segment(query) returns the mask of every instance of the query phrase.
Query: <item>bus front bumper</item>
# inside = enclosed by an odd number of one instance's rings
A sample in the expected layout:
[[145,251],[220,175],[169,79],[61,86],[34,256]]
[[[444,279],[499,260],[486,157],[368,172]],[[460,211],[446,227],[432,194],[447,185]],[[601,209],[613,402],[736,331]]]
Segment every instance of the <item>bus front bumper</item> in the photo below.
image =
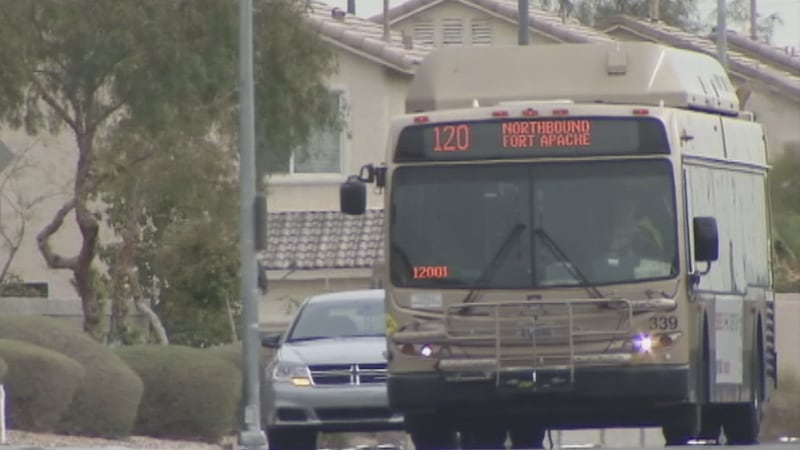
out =
[[389,402],[393,410],[412,413],[427,413],[441,411],[473,410],[506,412],[515,411],[526,413],[552,413],[599,409],[620,409],[641,410],[684,404],[691,401],[691,379],[689,367],[685,365],[652,365],[654,366],[599,367],[575,368],[574,375],[566,383],[554,382],[563,381],[564,373],[555,374],[542,371],[534,375],[533,371],[505,375],[499,380],[493,376],[489,379],[469,381],[449,381],[438,372],[422,373],[392,373],[388,380]]

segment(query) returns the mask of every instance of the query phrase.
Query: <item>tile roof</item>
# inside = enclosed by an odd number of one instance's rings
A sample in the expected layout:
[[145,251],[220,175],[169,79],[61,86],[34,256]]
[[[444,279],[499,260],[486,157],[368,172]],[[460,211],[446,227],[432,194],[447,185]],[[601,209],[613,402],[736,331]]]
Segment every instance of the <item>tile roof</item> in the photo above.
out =
[[274,212],[268,214],[267,226],[268,250],[258,255],[264,270],[295,270],[372,268],[374,262],[382,257],[382,235],[383,209],[373,209],[360,216],[351,216],[335,211],[308,211]]
[[[590,27],[582,25],[575,20],[564,21],[560,16],[551,12],[539,9],[531,5],[530,25],[533,29],[553,37],[563,42],[573,43],[592,42],[603,42],[612,41],[613,38]],[[486,10],[516,24],[519,17],[517,0],[458,0],[459,3],[472,6]],[[391,22],[395,22],[421,9],[433,6],[442,2],[444,0],[409,0],[387,11]],[[368,19],[374,22],[381,23],[383,19],[383,12]]]
[[[615,16],[606,20],[602,27],[606,32],[618,27],[623,27],[646,38],[676,47],[700,52],[716,56],[716,45],[714,41],[705,36],[689,33],[663,23],[626,16]],[[729,70],[743,78],[759,80],[800,102],[800,76],[763,63],[755,59],[729,49]]]
[[[418,41],[413,41],[412,49],[404,46],[402,33],[396,32],[390,32],[390,43],[384,40],[382,26],[368,20],[344,13],[340,8],[335,8],[321,1],[311,0],[307,12],[307,19],[312,27],[319,32],[324,38],[363,53],[396,70],[413,75],[415,68],[433,48]],[[335,18],[333,12],[334,8],[344,14],[341,18]]]
[[[762,62],[772,65],[781,70],[784,70],[796,75],[800,75],[800,52],[795,51],[793,55],[786,49],[778,48],[768,44],[750,39],[750,37],[729,30],[727,33],[727,40],[729,47],[734,47],[740,49],[742,53],[748,54]],[[714,41],[716,38],[716,33],[714,29],[709,37]]]

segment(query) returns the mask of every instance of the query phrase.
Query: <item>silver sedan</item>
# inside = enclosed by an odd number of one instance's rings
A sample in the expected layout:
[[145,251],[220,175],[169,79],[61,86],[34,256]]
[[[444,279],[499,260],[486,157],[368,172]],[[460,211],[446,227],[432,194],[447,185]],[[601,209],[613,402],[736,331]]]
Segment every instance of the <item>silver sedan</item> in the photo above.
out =
[[380,289],[330,293],[313,296],[303,302],[285,334],[268,335],[263,338],[262,345],[278,349],[265,370],[265,423],[270,448],[280,450],[315,450],[318,432],[346,432],[403,430],[403,418],[389,409],[386,386],[385,329],[384,291]]

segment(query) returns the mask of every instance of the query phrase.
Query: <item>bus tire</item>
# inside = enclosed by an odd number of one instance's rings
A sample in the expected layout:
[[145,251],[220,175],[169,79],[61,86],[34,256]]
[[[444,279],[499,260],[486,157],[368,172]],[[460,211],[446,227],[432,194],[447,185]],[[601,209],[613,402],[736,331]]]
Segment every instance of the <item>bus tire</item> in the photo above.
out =
[[406,429],[413,443],[415,450],[446,450],[456,448],[456,432],[449,427],[440,423],[435,417],[410,417],[406,416],[405,420],[406,424]]
[[727,406],[723,417],[723,428],[727,445],[758,445],[762,416],[762,405],[765,395],[765,388],[763,338],[763,332],[759,321],[757,327],[755,351],[752,364],[754,376],[750,379],[752,398],[748,403],[731,405]]
[[504,425],[495,421],[490,419],[477,423],[471,423],[461,434],[461,450],[480,450],[505,448],[505,443],[507,432]]
[[530,424],[520,423],[511,425],[509,429],[509,434],[512,449],[544,449],[544,441],[546,433],[546,429]]

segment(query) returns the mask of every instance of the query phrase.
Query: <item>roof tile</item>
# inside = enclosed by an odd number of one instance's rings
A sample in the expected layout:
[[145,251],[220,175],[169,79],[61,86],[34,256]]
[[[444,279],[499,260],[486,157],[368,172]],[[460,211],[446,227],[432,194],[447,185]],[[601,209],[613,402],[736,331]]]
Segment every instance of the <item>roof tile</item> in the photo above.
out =
[[303,270],[349,268],[371,268],[376,260],[382,257],[382,239],[383,210],[367,210],[363,216],[349,216],[336,211],[269,212],[267,226],[268,248],[258,256],[265,270]]
[[345,14],[344,18],[338,19],[332,16],[333,7],[319,0],[311,0],[311,7],[308,11],[308,20],[312,27],[325,37],[368,54],[394,69],[408,73],[413,73],[414,69],[433,48],[418,41],[413,41],[412,48],[406,48],[403,43],[403,38],[401,33],[394,31],[390,32],[390,42],[383,40],[383,27],[365,19]]

